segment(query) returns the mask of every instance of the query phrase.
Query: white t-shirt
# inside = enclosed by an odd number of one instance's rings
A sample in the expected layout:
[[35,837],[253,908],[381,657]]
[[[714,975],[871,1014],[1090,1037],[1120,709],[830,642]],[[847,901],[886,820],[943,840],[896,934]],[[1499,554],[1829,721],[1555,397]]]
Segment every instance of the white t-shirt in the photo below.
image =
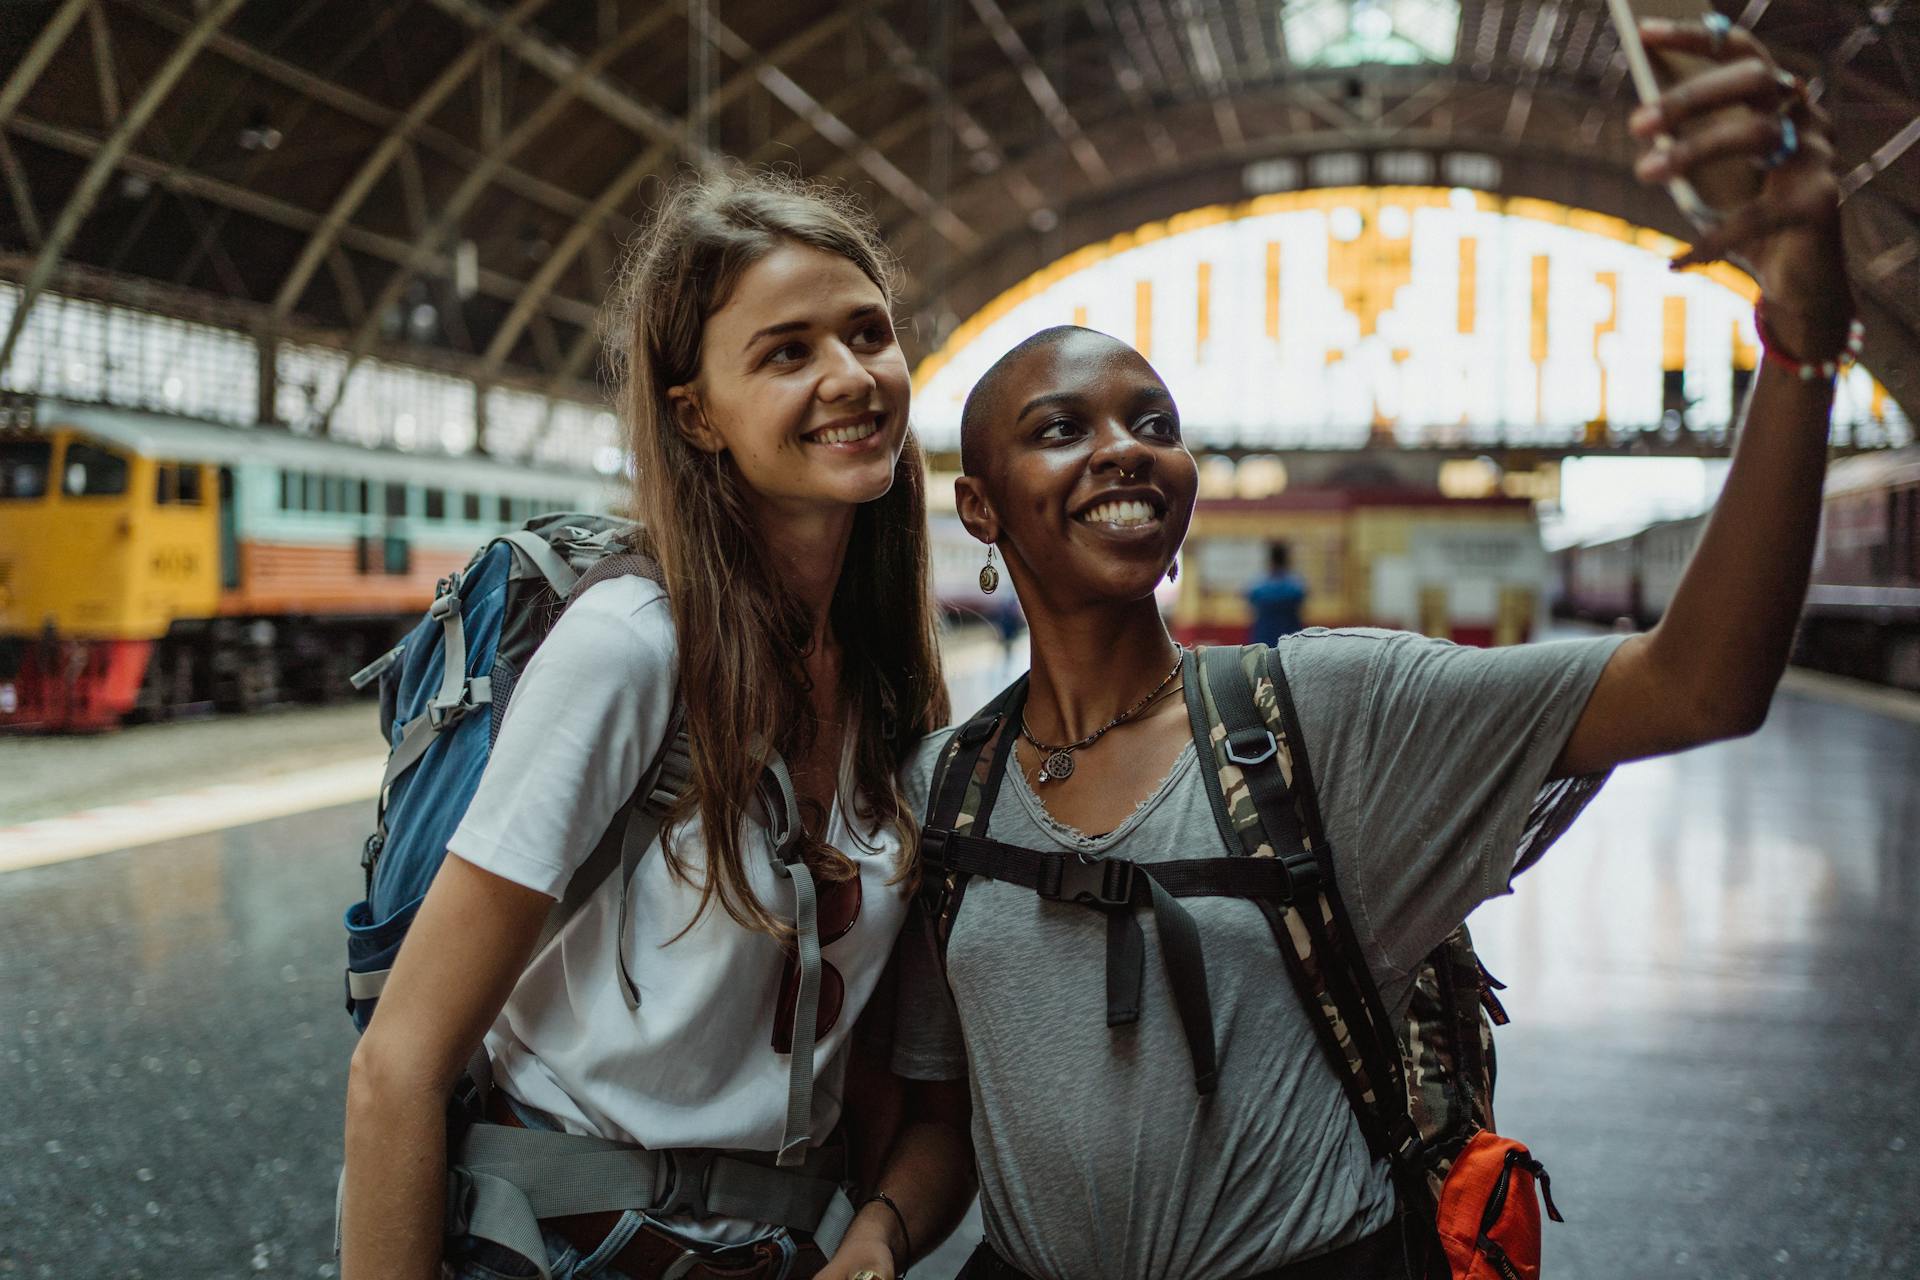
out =
[[[498,1081],[515,1097],[553,1116],[567,1130],[660,1148],[701,1147],[771,1151],[778,1149],[787,1106],[790,1060],[770,1044],[784,955],[775,939],[737,925],[716,903],[679,939],[698,906],[699,888],[673,877],[657,846],[638,864],[629,893],[627,963],[641,1000],[631,1012],[621,992],[615,947],[620,911],[616,873],[608,879],[525,971],[486,1039]],[[676,685],[677,646],[667,600],[657,585],[635,576],[597,584],[566,611],[519,680],[475,798],[449,843],[449,850],[480,868],[558,899],[662,745]],[[907,910],[901,886],[889,886],[901,849],[891,829],[855,833],[844,783],[824,838],[855,861],[862,877],[862,908],[851,932],[821,949],[846,982],[844,1010],[816,1046],[811,1136],[818,1145],[839,1122],[850,1029],[876,986]],[[757,816],[747,820],[742,852],[753,891],[779,918],[792,920],[793,890],[771,870],[765,829]],[[674,849],[695,877],[705,874],[706,856],[698,814],[673,830]],[[711,1239],[740,1239],[749,1223],[673,1223]]]

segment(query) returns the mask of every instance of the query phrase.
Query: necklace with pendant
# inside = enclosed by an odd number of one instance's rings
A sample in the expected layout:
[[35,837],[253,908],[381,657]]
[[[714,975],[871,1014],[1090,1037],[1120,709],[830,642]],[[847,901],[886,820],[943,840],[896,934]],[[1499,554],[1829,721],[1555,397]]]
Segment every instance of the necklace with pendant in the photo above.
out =
[[1133,718],[1158,698],[1180,671],[1185,653],[1181,653],[1165,677],[1146,696],[1102,726],[1080,740],[1066,744],[1046,744],[1037,739],[1028,726],[1023,709],[1021,716],[1020,733],[1045,759],[1035,776],[1035,781],[1042,784],[1051,780],[1066,780],[1076,770],[1072,752],[1088,747],[1111,729]]

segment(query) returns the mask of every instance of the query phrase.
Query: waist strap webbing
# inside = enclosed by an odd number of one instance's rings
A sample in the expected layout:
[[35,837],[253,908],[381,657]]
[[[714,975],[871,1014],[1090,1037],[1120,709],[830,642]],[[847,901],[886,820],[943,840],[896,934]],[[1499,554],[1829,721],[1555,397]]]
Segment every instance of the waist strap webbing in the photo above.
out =
[[661,1216],[727,1217],[767,1223],[809,1233],[829,1257],[837,1247],[855,1211],[844,1193],[845,1150],[839,1147],[812,1149],[800,1164],[778,1168],[775,1154],[704,1149],[651,1150],[595,1137],[477,1122],[468,1129],[449,1167],[449,1235],[470,1235],[494,1242],[536,1263],[543,1280],[549,1280],[540,1219],[637,1209]]
[[1041,898],[1105,911],[1107,919],[1106,962],[1107,1025],[1126,1025],[1138,1021],[1144,973],[1144,938],[1135,908],[1151,905],[1173,996],[1193,1064],[1196,1092],[1206,1096],[1217,1087],[1217,1058],[1203,948],[1193,918],[1175,899],[1185,897],[1225,897],[1290,901],[1318,873],[1310,858],[1211,858],[1142,863],[1116,858],[1084,861],[1075,856],[1027,849],[931,827],[923,832],[923,858],[936,874],[952,871],[1003,881],[1033,890]]
[[[1411,1280],[1417,1273],[1410,1269],[1403,1245],[1403,1231],[1396,1222],[1356,1242],[1328,1253],[1253,1275],[1247,1280]],[[961,1272],[969,1280],[1036,1280],[1003,1257],[984,1239]]]

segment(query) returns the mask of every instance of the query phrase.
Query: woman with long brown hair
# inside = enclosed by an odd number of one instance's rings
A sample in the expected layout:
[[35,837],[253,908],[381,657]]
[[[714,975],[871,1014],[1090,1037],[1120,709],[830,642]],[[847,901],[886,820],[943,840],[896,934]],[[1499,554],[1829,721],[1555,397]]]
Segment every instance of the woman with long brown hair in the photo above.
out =
[[[888,260],[865,218],[831,193],[774,176],[734,176],[686,181],[668,195],[631,259],[609,329],[632,450],[639,551],[657,562],[665,587],[639,575],[604,579],[572,601],[517,683],[480,786],[409,934],[350,1072],[342,1214],[345,1276],[456,1276],[783,1277],[810,1275],[822,1262],[810,1228],[835,1236],[846,1221],[801,1192],[841,1178],[829,1144],[840,1121],[853,1024],[876,988],[903,916],[917,848],[895,774],[919,739],[947,719],[927,582],[927,540],[920,458],[908,428],[909,373],[893,328]],[[523,1161],[511,1192],[531,1225],[510,1248],[466,1219],[500,1189],[494,1174],[456,1167],[450,1224],[447,1097],[482,1044],[494,1085],[485,1116],[497,1132],[528,1128],[607,1141],[563,1179],[577,1188],[644,1163],[656,1190],[647,1201],[595,1212],[541,1213],[557,1201]],[[679,725],[685,726],[691,783],[629,885],[611,875],[547,945],[536,946],[547,915]],[[799,857],[779,836],[770,761],[787,762]]]

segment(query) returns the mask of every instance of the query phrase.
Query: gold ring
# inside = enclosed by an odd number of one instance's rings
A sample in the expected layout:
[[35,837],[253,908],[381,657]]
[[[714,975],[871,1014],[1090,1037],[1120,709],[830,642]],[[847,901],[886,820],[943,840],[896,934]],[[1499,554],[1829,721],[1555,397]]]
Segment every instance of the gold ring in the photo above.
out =
[[854,1273],[849,1280],[884,1280],[880,1273],[872,1268],[867,1268]]

